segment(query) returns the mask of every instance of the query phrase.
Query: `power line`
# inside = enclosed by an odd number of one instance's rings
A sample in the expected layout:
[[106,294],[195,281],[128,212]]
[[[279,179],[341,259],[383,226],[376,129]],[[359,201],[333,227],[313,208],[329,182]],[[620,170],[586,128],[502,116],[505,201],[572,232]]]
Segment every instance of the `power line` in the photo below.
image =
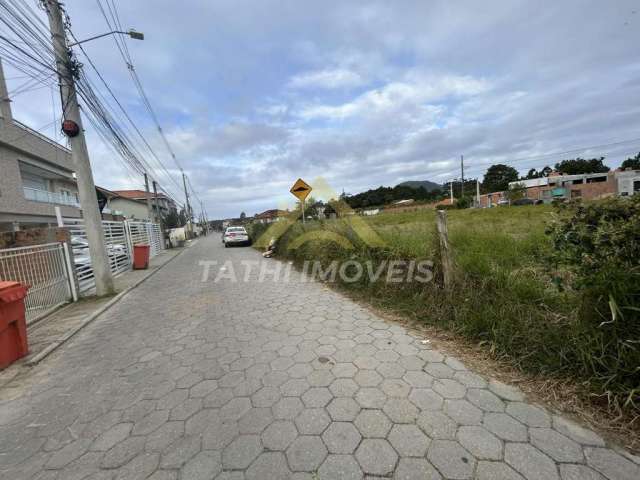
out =
[[[125,40],[114,37],[114,41],[128,69],[135,86],[141,98],[143,104],[159,133],[165,146],[179,169],[182,173],[183,169],[177,158],[174,151],[166,137],[156,113],[151,104],[144,88],[135,68],[134,63]],[[105,0],[111,17],[110,19],[102,5],[101,0],[96,0],[106,22],[109,28],[114,29],[123,29],[120,20],[114,0]]]

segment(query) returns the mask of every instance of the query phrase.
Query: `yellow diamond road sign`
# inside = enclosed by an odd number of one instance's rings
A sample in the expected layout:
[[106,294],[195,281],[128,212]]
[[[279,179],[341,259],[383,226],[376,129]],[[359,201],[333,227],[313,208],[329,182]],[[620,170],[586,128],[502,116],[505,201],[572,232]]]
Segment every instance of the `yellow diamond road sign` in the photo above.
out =
[[295,196],[302,201],[306,199],[306,198],[312,190],[311,186],[299,178],[294,184],[291,189],[290,192]]

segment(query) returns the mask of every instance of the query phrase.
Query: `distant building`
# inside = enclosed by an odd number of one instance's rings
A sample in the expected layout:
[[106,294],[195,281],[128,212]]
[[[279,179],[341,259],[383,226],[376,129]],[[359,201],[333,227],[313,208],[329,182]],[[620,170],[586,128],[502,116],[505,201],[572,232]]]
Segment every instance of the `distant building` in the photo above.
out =
[[379,214],[381,211],[381,209],[379,208],[375,208],[371,209],[366,209],[362,210],[362,215],[367,216],[371,216]]
[[75,179],[70,150],[13,118],[6,84],[0,63],[0,231],[12,231],[29,228],[53,226],[57,224],[54,207],[59,206],[64,217],[81,217],[78,195],[77,184]]
[[[555,172],[546,177],[509,182],[509,189],[513,189],[523,185],[525,198],[546,203],[550,203],[555,200],[560,201],[575,199],[594,200],[614,196],[628,196],[640,193],[640,170],[616,170],[611,172],[569,175],[565,175]],[[508,196],[508,191],[487,193],[480,196],[480,208],[485,208],[509,203]]]
[[526,197],[535,200],[541,200],[545,203],[549,203],[554,200],[584,199],[591,200],[613,196],[629,196],[640,192],[640,170],[616,170],[611,172],[570,175],[563,175],[555,172],[547,177],[511,182],[509,188],[514,188],[519,184],[524,186]]
[[270,209],[272,210],[267,210],[254,216],[254,221],[260,223],[267,224],[284,219],[289,213],[288,211],[275,209]]
[[147,200],[148,196],[151,200],[152,209],[156,216],[164,217],[171,211],[176,209],[176,204],[171,198],[162,193],[157,194],[158,209],[156,210],[154,194],[141,190],[115,190],[111,192],[116,195],[109,202],[109,207],[115,209],[122,211],[128,219],[148,219]]
[[394,206],[403,206],[411,204],[415,202],[415,200],[413,199],[404,199],[402,200],[395,201],[391,204]]
[[501,205],[509,204],[508,198],[507,191],[499,191],[480,195],[480,208],[489,208]]
[[436,208],[442,206],[450,206],[455,205],[455,199],[452,199],[449,197],[432,204],[429,204],[430,207],[432,207]]

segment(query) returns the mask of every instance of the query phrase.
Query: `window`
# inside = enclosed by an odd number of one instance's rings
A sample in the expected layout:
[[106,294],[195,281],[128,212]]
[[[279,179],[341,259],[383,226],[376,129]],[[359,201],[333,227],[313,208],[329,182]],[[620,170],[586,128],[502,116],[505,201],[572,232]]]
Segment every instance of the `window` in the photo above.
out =
[[21,175],[24,188],[25,187],[37,190],[44,190],[44,191],[48,190],[48,183],[47,179],[31,173],[25,172],[21,172]]
[[582,184],[584,183],[584,179],[576,179],[575,181],[574,179],[572,183],[575,185],[578,184]]
[[633,182],[633,189],[634,193],[636,193],[640,192],[640,180],[637,180]]
[[598,177],[595,177],[587,179],[587,183],[597,183],[606,182],[607,180],[607,176],[602,176]]

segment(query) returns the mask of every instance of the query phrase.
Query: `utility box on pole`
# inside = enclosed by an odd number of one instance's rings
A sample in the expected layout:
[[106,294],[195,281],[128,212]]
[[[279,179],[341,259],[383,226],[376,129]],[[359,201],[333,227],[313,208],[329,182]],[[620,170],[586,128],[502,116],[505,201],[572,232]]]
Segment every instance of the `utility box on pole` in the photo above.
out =
[[63,106],[63,130],[67,134],[71,148],[83,218],[85,224],[96,288],[96,295],[101,296],[114,293],[114,285],[108,256],[106,251],[100,211],[81,119],[73,73],[73,64],[67,43],[61,6],[59,0],[42,0],[42,4],[47,12],[54,49],[56,67],[60,84],[61,101]]

